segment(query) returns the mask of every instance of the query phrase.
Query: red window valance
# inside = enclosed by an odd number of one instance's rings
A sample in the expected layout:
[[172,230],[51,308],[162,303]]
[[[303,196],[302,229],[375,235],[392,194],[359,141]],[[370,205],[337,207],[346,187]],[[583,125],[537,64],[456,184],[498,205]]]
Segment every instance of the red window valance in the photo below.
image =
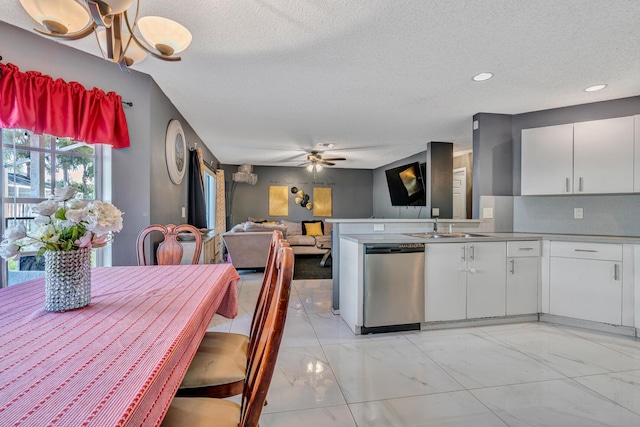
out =
[[34,71],[20,72],[16,65],[0,63],[0,128],[23,128],[38,134],[49,134],[60,137],[67,137],[88,143],[103,143],[111,145],[115,148],[124,148],[130,146],[129,134],[121,97],[114,92],[106,93],[100,89],[87,90],[84,86],[76,82],[68,82]]

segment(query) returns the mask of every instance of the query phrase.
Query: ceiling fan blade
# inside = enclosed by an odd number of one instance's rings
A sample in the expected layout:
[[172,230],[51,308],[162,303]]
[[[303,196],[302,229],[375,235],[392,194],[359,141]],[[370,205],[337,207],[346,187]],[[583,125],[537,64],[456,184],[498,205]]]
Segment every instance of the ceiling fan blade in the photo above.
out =
[[343,157],[336,157],[334,158],[323,158],[323,160],[330,161],[342,161],[347,159]]
[[336,164],[331,162],[330,162],[323,159],[324,160],[322,160],[317,163],[322,163],[322,164],[330,166],[334,166]]

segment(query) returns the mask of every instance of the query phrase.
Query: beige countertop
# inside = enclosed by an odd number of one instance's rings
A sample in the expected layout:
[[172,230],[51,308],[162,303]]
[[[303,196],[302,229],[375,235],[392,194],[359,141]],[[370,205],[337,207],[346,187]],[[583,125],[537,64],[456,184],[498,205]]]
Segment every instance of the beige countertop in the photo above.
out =
[[555,234],[531,233],[504,233],[482,232],[471,232],[483,236],[481,237],[461,237],[429,238],[417,237],[410,235],[418,233],[396,234],[350,234],[340,235],[340,237],[349,240],[362,244],[377,243],[446,243],[476,241],[497,241],[526,240],[530,239],[537,240],[550,240],[601,243],[634,244],[640,244],[640,237],[585,235]]

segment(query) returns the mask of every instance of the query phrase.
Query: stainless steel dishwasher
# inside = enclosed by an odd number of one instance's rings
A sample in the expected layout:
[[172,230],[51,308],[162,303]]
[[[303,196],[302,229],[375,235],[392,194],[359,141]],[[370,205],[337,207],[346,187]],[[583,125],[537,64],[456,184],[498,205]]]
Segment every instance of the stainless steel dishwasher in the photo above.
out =
[[420,329],[420,324],[425,318],[424,310],[425,304],[424,298],[425,278],[424,274],[425,266],[425,248],[423,243],[413,243],[397,244],[378,243],[374,244],[365,244],[364,275],[364,325],[361,329],[361,333],[385,332]]

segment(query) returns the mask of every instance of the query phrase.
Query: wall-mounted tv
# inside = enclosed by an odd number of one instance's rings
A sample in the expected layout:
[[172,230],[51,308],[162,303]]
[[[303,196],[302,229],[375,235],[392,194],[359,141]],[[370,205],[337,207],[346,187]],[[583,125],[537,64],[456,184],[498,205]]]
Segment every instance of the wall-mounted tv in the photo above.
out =
[[423,172],[421,166],[417,161],[406,165],[386,170],[385,172],[392,206],[426,206],[426,198],[425,185],[423,177]]

